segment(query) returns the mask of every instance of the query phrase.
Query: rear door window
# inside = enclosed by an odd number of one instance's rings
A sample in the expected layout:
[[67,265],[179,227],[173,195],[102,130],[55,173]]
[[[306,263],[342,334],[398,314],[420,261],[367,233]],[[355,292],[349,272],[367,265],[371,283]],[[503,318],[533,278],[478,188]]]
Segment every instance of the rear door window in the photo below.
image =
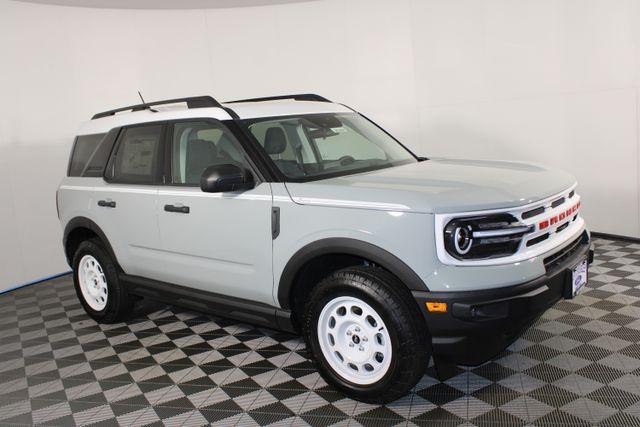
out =
[[153,124],[124,128],[121,132],[117,149],[110,168],[112,170],[110,179],[115,182],[135,184],[150,184],[159,183],[162,175],[162,152],[161,145],[164,126],[160,124]]

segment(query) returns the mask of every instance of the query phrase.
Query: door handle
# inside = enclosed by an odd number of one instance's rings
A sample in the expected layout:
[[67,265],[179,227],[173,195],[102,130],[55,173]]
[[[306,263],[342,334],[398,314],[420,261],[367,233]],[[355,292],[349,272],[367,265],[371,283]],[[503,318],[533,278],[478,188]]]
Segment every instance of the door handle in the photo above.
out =
[[186,214],[190,213],[190,209],[188,206],[184,206],[170,205],[168,204],[164,206],[164,210],[168,212],[182,213]]
[[99,200],[98,202],[98,206],[103,207],[115,208],[116,206],[116,202],[111,200]]

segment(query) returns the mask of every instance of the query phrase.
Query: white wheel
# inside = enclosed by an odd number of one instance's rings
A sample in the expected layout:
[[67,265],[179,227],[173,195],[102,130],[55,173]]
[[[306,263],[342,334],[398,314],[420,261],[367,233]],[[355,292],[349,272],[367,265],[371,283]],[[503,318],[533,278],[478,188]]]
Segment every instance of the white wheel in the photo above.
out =
[[108,298],[108,290],[106,277],[102,268],[97,259],[90,255],[84,255],[80,261],[77,274],[81,292],[86,303],[95,311],[101,311],[106,307]]
[[365,385],[377,382],[387,373],[391,364],[392,354],[391,340],[387,328],[379,314],[367,303],[357,298],[349,296],[341,296],[333,299],[326,304],[319,316],[317,330],[319,343],[324,357],[334,371],[344,379],[358,385]]

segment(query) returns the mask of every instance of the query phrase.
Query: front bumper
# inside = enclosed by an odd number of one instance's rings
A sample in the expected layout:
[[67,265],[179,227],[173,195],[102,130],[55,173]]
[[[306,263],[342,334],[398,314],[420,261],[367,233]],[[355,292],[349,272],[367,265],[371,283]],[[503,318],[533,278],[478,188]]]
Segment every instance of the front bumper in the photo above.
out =
[[[464,365],[478,365],[494,357],[510,344],[523,332],[545,311],[563,297],[570,297],[571,269],[587,256],[590,264],[593,259],[593,252],[590,248],[590,239],[586,230],[580,237],[551,256],[545,258],[546,274],[534,280],[524,283],[501,288],[474,291],[454,292],[435,292],[413,291],[413,295],[420,307],[427,324],[432,343],[433,357]],[[426,308],[426,302],[447,302],[447,312],[429,312]]]

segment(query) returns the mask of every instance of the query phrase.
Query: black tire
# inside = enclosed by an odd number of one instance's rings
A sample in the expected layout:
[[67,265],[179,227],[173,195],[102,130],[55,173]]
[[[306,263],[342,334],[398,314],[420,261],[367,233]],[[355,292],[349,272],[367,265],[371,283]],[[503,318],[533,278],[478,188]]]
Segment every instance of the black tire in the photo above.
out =
[[[424,375],[430,355],[425,324],[414,300],[401,282],[394,276],[385,270],[374,267],[350,267],[338,271],[326,278],[313,289],[306,304],[303,321],[303,332],[308,349],[315,360],[319,371],[325,380],[350,397],[364,402],[375,403],[388,403],[405,395]],[[355,297],[371,306],[382,319],[389,333],[392,353],[391,364],[383,377],[371,384],[362,385],[349,381],[335,371],[323,353],[318,338],[318,324],[320,315],[324,307],[331,301],[340,296]]]
[[[99,239],[90,239],[81,243],[74,255],[73,260],[73,274],[75,290],[80,301],[87,314],[99,323],[115,323],[124,319],[131,313],[134,302],[134,298],[128,294],[119,280],[117,265],[104,248]],[[85,299],[80,287],[79,270],[79,264],[85,255],[89,255],[95,258],[100,265],[106,279],[108,293],[106,305],[103,309],[98,311],[92,308]]]

